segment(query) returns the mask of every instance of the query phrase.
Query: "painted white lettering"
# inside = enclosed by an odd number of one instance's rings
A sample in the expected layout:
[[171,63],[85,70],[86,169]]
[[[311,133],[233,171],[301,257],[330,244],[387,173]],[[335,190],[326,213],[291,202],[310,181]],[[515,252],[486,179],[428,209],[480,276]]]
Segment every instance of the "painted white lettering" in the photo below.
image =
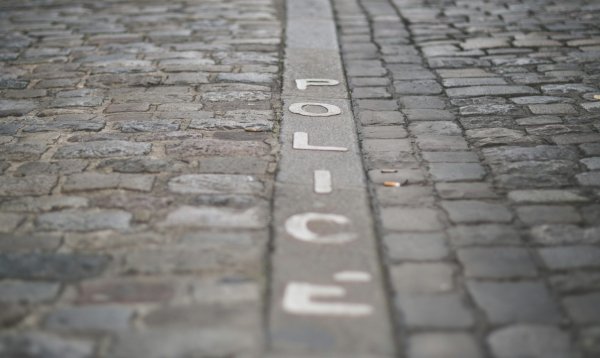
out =
[[368,282],[371,280],[371,276],[368,272],[358,271],[341,271],[334,274],[334,280],[341,282]]
[[303,90],[307,89],[308,86],[331,86],[338,85],[340,82],[336,80],[330,79],[295,79],[296,85],[299,90]]
[[[337,106],[325,103],[309,102],[302,102],[298,103],[294,103],[289,106],[289,111],[293,113],[298,114],[305,116],[318,117],[327,117],[341,114],[341,109]],[[308,112],[303,108],[307,106],[316,106],[321,107],[326,109],[326,112],[318,113],[320,112]]]
[[372,306],[366,304],[354,303],[326,302],[316,302],[312,299],[319,298],[340,298],[345,296],[346,292],[343,287],[330,285],[315,285],[307,283],[296,282],[292,282],[287,285],[284,293],[283,304],[284,310],[290,313],[300,315],[346,316],[355,317],[368,315],[373,312]]
[[319,146],[309,145],[308,140],[308,134],[304,132],[294,132],[293,139],[293,148],[300,150],[307,150],[330,151],[335,151],[344,152],[348,151],[348,148],[344,147]]
[[327,194],[332,192],[332,181],[331,172],[327,170],[314,170],[314,189],[315,193],[320,194]]
[[307,242],[325,244],[342,244],[356,239],[357,238],[356,234],[347,232],[338,233],[326,235],[320,235],[309,229],[308,224],[311,222],[316,222],[320,221],[340,225],[346,225],[352,222],[346,217],[341,215],[307,212],[308,213],[297,214],[288,218],[285,223],[285,228],[288,233],[289,234],[296,239]]

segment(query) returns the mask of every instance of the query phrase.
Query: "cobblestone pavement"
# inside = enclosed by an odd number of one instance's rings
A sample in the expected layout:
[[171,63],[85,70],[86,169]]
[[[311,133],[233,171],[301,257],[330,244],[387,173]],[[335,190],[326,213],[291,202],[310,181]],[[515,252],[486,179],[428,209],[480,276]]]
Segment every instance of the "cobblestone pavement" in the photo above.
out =
[[[369,170],[371,188],[396,315],[395,320],[402,357],[416,358],[453,357],[599,357],[600,353],[600,209],[598,202],[600,181],[600,86],[600,4],[596,1],[514,1],[334,0],[344,61],[355,110],[360,123],[365,165]],[[406,183],[399,187],[382,186],[383,181]]]
[[282,25],[280,3],[272,0],[100,1],[0,1],[0,309],[0,356],[8,358],[159,357],[258,357],[263,349],[263,305],[272,180],[276,162],[277,141],[275,136],[279,106],[279,80]]
[[[338,281],[372,281],[367,291],[348,290],[362,299],[379,303],[387,292],[388,305],[340,305],[342,312],[376,312],[370,319],[326,317],[323,324],[304,316],[297,327],[273,295],[290,277],[322,274],[321,267],[303,266],[298,254],[311,251],[297,243],[277,240],[281,228],[271,218],[294,212],[293,202],[312,210],[313,198],[291,186],[278,214],[273,211],[275,172],[293,185],[302,166],[277,162],[281,153],[295,153],[278,125],[283,113],[300,124],[282,105],[284,0],[77,0],[0,1],[0,358],[185,358],[192,357],[365,358],[592,358],[600,356],[600,4],[596,1],[504,0],[331,0],[367,177],[375,227],[367,217],[358,231],[369,240],[350,256],[342,249],[321,249],[314,258],[337,269],[340,260],[373,272],[342,271]],[[328,72],[342,73],[331,57],[336,41],[323,34],[322,52],[302,48],[303,25],[298,20],[287,30],[301,35],[288,45],[286,63],[304,64],[284,71],[307,78],[327,78]],[[354,204],[363,200],[362,177],[333,177],[334,188],[342,181],[346,186],[328,198],[341,197],[339,209],[355,210],[353,220],[366,212]],[[326,17],[322,0],[288,1],[300,13]],[[351,120],[342,86],[332,97],[312,95],[344,109],[336,121]],[[346,292],[341,286],[318,286],[324,296],[340,297]],[[306,26],[307,39],[328,26],[320,20]],[[353,174],[361,166],[342,156],[339,164]],[[337,139],[353,127],[335,133],[312,138]],[[367,260],[379,256],[384,272],[381,280],[378,265]],[[334,232],[336,228],[315,226],[314,231]],[[312,67],[298,59],[316,58]],[[309,348],[313,354],[288,355]],[[284,353],[271,356],[274,345]],[[388,323],[379,318],[390,310]]]

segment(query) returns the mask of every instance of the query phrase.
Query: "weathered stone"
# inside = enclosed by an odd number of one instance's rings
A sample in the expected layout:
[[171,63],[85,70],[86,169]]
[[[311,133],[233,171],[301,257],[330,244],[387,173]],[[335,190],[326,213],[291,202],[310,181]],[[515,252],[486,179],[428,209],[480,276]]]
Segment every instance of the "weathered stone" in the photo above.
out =
[[0,117],[13,116],[19,116],[24,115],[28,113],[37,108],[36,102],[29,100],[10,100],[0,99]]
[[183,164],[179,162],[162,159],[148,158],[128,158],[124,159],[109,159],[102,162],[96,168],[111,168],[114,172],[131,173],[159,173],[165,171],[177,171],[183,168]]
[[534,277],[538,274],[534,263],[526,249],[513,247],[494,247],[492,248],[465,248],[458,250],[457,255],[464,268],[465,277],[476,278],[498,279],[501,278],[515,278]]
[[20,214],[8,213],[0,212],[0,233],[8,233],[12,232],[24,221],[26,217]]
[[183,206],[170,213],[162,224],[167,227],[172,226],[180,226],[216,228],[248,228],[253,229],[265,227],[268,223],[268,214],[264,205],[241,209],[212,207],[206,206],[201,207]]
[[200,174],[191,174],[177,177],[170,180],[168,184],[170,191],[183,194],[249,194],[256,195],[261,193],[264,188],[263,184],[253,176],[241,175]]
[[63,192],[69,192],[91,190],[116,189],[122,189],[142,191],[151,191],[155,180],[154,176],[138,174],[117,174],[113,173],[109,174],[95,173],[81,173],[68,176],[63,186]]
[[554,326],[542,325],[530,325],[520,324],[505,327],[492,332],[488,338],[488,342],[495,357],[502,358],[525,357],[544,357],[551,358],[574,357],[575,353],[567,333]]
[[473,325],[474,319],[471,311],[467,309],[466,305],[462,299],[457,294],[451,293],[443,294],[408,294],[398,295],[395,301],[398,308],[402,312],[405,324],[410,327],[418,328],[467,328]]
[[202,96],[203,99],[209,102],[223,102],[242,101],[247,102],[262,101],[266,101],[271,99],[271,94],[267,92],[253,91],[226,91],[221,92],[204,92]]
[[577,211],[571,206],[557,206],[539,205],[537,206],[521,206],[516,209],[519,219],[526,224],[533,225],[547,223],[560,223],[569,224],[578,223],[581,221],[581,217]]
[[509,222],[513,219],[513,214],[504,206],[500,204],[495,204],[472,200],[462,200],[460,201],[444,201],[441,205],[448,213],[450,220],[456,223],[469,223],[492,222],[496,222],[500,223]]
[[270,146],[262,142],[217,140],[213,139],[204,139],[200,140],[185,140],[180,143],[166,145],[166,150],[168,155],[172,155],[178,158],[186,158],[198,156],[259,156],[268,154],[270,151]]
[[57,295],[59,291],[60,285],[55,283],[36,282],[14,281],[2,281],[0,284],[0,301],[7,303],[17,303],[21,302],[32,303],[39,303],[53,300]]
[[589,201],[589,199],[573,191],[549,189],[547,190],[516,190],[508,193],[508,198],[513,201],[519,203],[544,203],[577,202],[584,202]]
[[91,210],[68,210],[56,212],[52,212],[40,215],[36,220],[36,226],[43,230],[85,231],[104,230],[110,229],[117,230],[123,230],[128,229],[132,216],[129,212],[114,210],[89,209]]
[[547,289],[541,282],[535,281],[505,282],[495,282],[469,281],[467,284],[468,289],[478,306],[481,307],[490,321],[495,324],[503,324],[516,322],[539,323],[557,323],[561,321],[561,316],[557,306],[552,299]]
[[410,261],[433,260],[439,260],[447,257],[450,252],[443,233],[407,233],[405,234],[391,234],[384,236],[384,240],[389,258],[393,260],[406,260]]
[[439,293],[451,291],[455,288],[454,277],[456,273],[456,268],[446,263],[406,263],[390,267],[391,281],[395,291],[400,295],[410,293]]
[[19,196],[30,195],[37,196],[49,194],[52,189],[57,183],[57,176],[51,175],[37,175],[33,176],[29,176],[21,178],[2,176],[0,178],[0,196]]
[[412,335],[408,341],[408,356],[411,358],[447,358],[451,357],[472,358],[478,358],[482,356],[481,351],[474,337],[466,333],[443,332],[445,333],[417,333]]
[[110,260],[107,256],[76,254],[61,254],[29,253],[10,253],[8,254],[0,254],[0,277],[4,279],[49,280],[74,281],[99,275],[105,268]]
[[44,161],[28,162],[19,166],[14,173],[14,175],[19,177],[26,176],[38,175],[39,173],[60,175],[58,174],[69,174],[81,172],[89,165],[85,160],[62,160],[60,161],[50,161],[52,162]]
[[534,242],[546,245],[569,244],[591,244],[600,242],[600,227],[581,228],[575,225],[553,224],[545,225],[536,226],[531,229],[531,236]]
[[474,163],[429,163],[429,169],[430,173],[435,181],[448,181],[446,182],[460,181],[479,180],[483,179],[486,174],[485,170],[480,164]]
[[22,332],[17,334],[5,334],[0,337],[0,354],[7,357],[55,358],[89,358],[93,357],[94,351],[94,346],[91,341],[69,338],[64,338],[46,333],[38,332]]
[[537,90],[531,87],[525,86],[473,86],[471,87],[452,88],[445,90],[449,97],[464,97],[483,96],[506,95],[538,94]]
[[274,117],[272,111],[258,111],[246,110],[242,111],[238,110],[225,112],[224,116],[220,118],[203,118],[193,119],[190,123],[189,128],[197,129],[210,130],[237,129],[243,129],[251,131],[271,131],[274,125],[273,121]]
[[47,211],[59,209],[84,207],[88,205],[88,201],[87,198],[66,196],[45,196],[41,197],[20,197],[0,202],[0,209],[9,211],[24,212],[28,212]]
[[130,307],[116,305],[112,306],[92,305],[94,306],[84,306],[62,307],[51,312],[47,317],[44,323],[45,327],[52,330],[79,332],[83,331],[108,332],[113,332],[125,330],[129,327],[129,320],[135,311]]
[[486,183],[477,182],[463,183],[443,183],[436,183],[435,188],[439,195],[444,199],[472,199],[493,198],[497,198],[497,196],[493,191],[490,185]]
[[579,246],[556,247],[540,248],[538,251],[547,267],[553,270],[559,270],[585,268],[595,268],[600,266],[600,249],[593,246],[577,245]]
[[149,153],[152,147],[152,144],[146,143],[138,143],[116,140],[112,141],[103,141],[80,143],[68,145],[59,148],[54,157],[59,159],[64,158],[98,158],[145,155]]
[[563,302],[569,315],[573,321],[579,324],[598,324],[600,321],[600,311],[597,309],[600,304],[600,293],[590,293],[576,296],[569,296],[564,299]]
[[381,217],[383,227],[388,230],[417,231],[435,231],[443,228],[443,224],[440,220],[438,211],[426,208],[416,208],[390,207],[382,210]]

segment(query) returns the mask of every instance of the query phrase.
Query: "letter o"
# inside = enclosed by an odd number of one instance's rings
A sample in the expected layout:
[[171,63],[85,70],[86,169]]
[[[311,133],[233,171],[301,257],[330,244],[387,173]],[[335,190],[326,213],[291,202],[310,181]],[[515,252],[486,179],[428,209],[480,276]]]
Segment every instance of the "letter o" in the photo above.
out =
[[[329,104],[323,103],[300,102],[302,103],[295,103],[289,106],[289,111],[293,113],[298,114],[305,116],[320,117],[327,117],[341,114],[341,109],[337,106]],[[324,113],[317,113],[305,111],[303,107],[310,105],[313,106],[319,106],[324,108],[328,111]]]

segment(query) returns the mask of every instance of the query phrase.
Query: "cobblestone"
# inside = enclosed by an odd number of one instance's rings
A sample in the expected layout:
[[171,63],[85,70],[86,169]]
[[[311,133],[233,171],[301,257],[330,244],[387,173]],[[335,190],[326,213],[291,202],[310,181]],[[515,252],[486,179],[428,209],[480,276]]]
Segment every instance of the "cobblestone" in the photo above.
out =
[[[589,0],[570,1],[354,0],[312,1],[301,6],[292,1],[193,0],[164,3],[51,0],[0,4],[0,288],[0,356],[81,358],[126,357],[262,357],[289,353],[352,357],[361,355],[368,336],[378,337],[365,351],[390,345],[381,355],[414,358],[524,357],[591,358],[600,354],[598,309],[600,245],[598,85],[598,5]],[[396,353],[387,334],[361,324],[361,338],[341,345],[350,318],[297,317],[286,313],[269,316],[279,305],[268,294],[279,295],[279,280],[312,274],[312,265],[284,273],[271,258],[287,250],[300,254],[305,246],[273,241],[280,233],[272,203],[279,160],[288,148],[286,126],[297,126],[299,121],[283,122],[282,92],[295,90],[287,71],[300,78],[330,78],[342,82],[338,87],[322,86],[317,90],[342,89],[334,98],[348,98],[352,108],[326,122],[310,120],[311,141],[328,143],[322,124],[355,116],[358,136],[350,136],[349,155],[362,154],[368,176],[347,178],[368,185],[373,216],[363,212],[360,219],[374,222],[379,241],[367,234],[352,244],[351,255],[325,244],[316,259],[331,254],[351,260],[355,271],[361,267],[364,242],[379,242],[382,262],[367,269],[391,305]],[[338,303],[363,302],[359,283],[335,283],[345,290]],[[273,330],[273,317],[300,318],[303,325]],[[324,211],[347,208],[326,204],[332,195],[320,195],[310,204]],[[318,41],[283,41],[284,29],[309,39],[316,31]],[[303,60],[315,57],[314,66],[288,66],[289,59],[302,53]],[[301,162],[340,154],[302,151]],[[336,226],[311,221],[309,231],[334,231]],[[340,185],[337,168],[305,167],[331,171],[335,191]],[[311,96],[311,85],[300,95],[327,103],[328,96]],[[294,194],[300,212],[305,196],[299,186]],[[380,324],[387,308],[373,307]],[[344,67],[322,60],[340,57]],[[323,306],[339,298],[317,299]],[[310,19],[307,25],[294,11]]]

